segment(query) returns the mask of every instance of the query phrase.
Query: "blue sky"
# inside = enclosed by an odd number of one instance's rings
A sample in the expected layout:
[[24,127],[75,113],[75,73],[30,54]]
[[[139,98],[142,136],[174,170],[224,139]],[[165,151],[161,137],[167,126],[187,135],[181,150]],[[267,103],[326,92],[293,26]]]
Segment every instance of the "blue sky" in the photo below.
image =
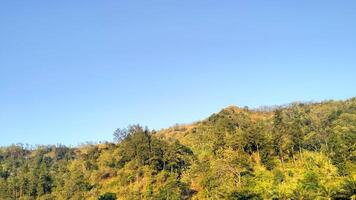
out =
[[339,1],[311,0],[289,1],[282,0],[262,1],[193,1],[189,0],[169,1],[17,1],[1,1],[0,13],[0,146],[19,142],[31,144],[68,144],[75,145],[87,141],[111,140],[114,129],[135,123],[139,123],[157,129],[170,126],[175,123],[186,123],[202,119],[228,105],[251,106],[282,104],[287,102],[332,99],[344,99],[355,96],[356,74],[356,1],[351,0]]

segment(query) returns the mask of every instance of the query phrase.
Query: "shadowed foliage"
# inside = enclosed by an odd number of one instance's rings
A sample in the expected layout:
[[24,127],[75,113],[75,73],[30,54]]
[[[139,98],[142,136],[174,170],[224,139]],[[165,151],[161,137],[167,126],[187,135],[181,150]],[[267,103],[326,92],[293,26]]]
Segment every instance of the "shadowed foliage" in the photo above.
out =
[[329,101],[318,103],[293,103],[289,105],[255,110],[230,106],[204,120],[188,125],[179,125],[156,131],[136,125],[114,131],[114,141],[97,144],[86,144],[76,147],[68,147],[61,145],[53,145],[32,147],[20,144],[0,148],[0,199],[8,200],[79,199],[105,200],[124,199],[160,199],[168,200],[193,199],[197,200],[208,199],[348,199],[356,198],[356,151],[356,97],[345,101]]

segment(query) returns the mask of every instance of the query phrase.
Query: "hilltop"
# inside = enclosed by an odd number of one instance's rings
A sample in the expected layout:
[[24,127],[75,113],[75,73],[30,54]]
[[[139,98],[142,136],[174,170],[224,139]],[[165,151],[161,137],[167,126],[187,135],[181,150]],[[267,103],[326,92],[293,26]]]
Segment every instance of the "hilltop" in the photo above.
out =
[[356,97],[343,101],[329,101],[313,103],[298,103],[266,109],[252,109],[229,106],[203,120],[191,124],[177,125],[157,131],[150,130],[136,124],[114,132],[115,142],[108,142],[100,144],[88,144],[73,148],[59,145],[42,146],[32,149],[19,145],[0,148],[0,199],[122,199],[300,199],[345,199],[356,198]]

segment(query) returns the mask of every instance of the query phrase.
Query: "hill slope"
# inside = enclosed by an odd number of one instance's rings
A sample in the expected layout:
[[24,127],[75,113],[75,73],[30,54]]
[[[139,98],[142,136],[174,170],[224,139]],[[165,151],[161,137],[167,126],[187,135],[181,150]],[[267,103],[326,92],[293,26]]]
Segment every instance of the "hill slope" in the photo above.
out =
[[331,101],[307,104],[299,103],[263,111],[243,109],[233,106],[226,108],[202,121],[187,125],[179,125],[158,131],[152,131],[137,125],[115,131],[116,143],[89,144],[74,148],[62,146],[40,146],[33,148],[16,145],[0,148],[0,199],[318,199],[350,199],[356,192],[356,156],[355,152],[356,130],[356,97],[345,101]]

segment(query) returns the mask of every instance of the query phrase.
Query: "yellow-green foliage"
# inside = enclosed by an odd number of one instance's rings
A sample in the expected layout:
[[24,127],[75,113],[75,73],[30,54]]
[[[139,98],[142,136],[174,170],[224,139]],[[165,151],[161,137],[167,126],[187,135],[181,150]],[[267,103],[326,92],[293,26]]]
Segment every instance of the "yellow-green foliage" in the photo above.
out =
[[204,120],[188,125],[178,125],[156,132],[135,125],[115,131],[115,143],[89,144],[74,148],[62,146],[42,146],[31,148],[20,145],[0,148],[0,199],[17,199],[26,200],[41,199],[45,200],[54,199],[87,199],[91,200],[126,199],[130,200],[141,199],[173,200],[178,199],[212,200],[217,199],[348,199],[355,198],[356,188],[356,97],[345,101],[330,101],[318,103],[295,103],[287,106],[256,110],[242,109],[232,106],[228,107]]

